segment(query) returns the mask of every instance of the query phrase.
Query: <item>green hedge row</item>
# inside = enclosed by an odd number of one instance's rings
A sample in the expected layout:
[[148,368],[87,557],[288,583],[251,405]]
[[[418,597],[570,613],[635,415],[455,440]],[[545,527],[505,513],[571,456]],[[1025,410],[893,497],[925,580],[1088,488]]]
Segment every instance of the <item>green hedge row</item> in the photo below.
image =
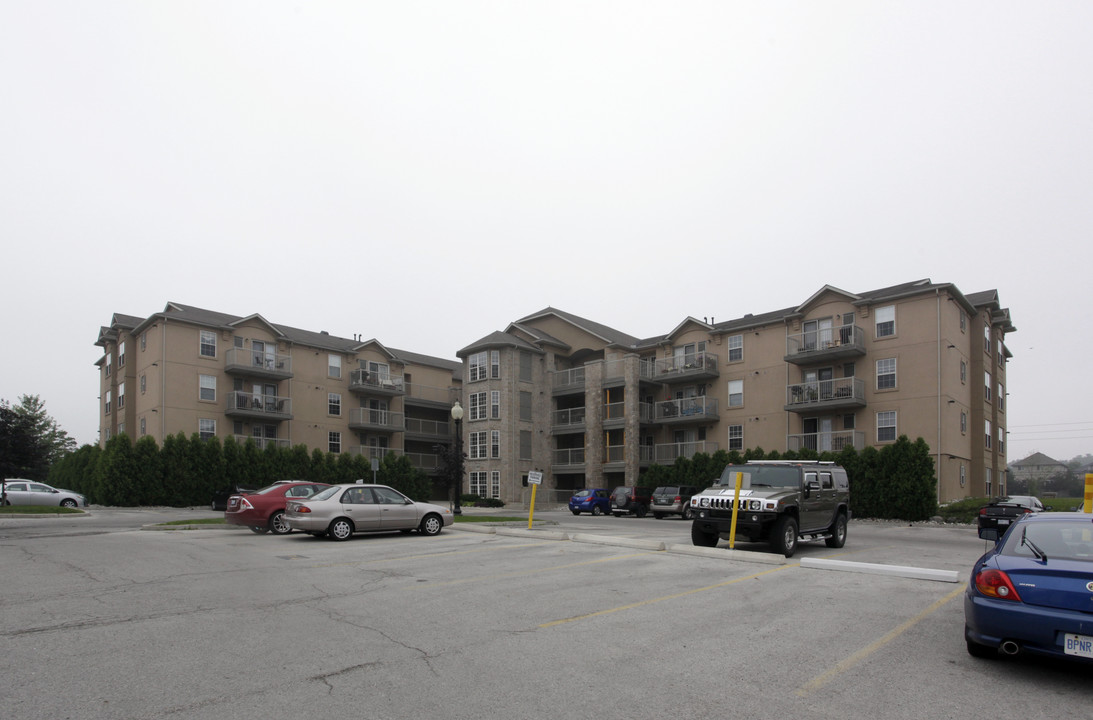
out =
[[706,489],[716,480],[727,465],[741,464],[749,460],[818,460],[833,461],[846,469],[850,481],[851,497],[850,501],[852,517],[922,521],[938,514],[935,466],[928,446],[921,437],[913,443],[904,435],[895,442],[880,449],[868,447],[859,452],[850,446],[838,453],[817,453],[813,451],[766,452],[760,448],[750,449],[744,452],[720,450],[712,454],[699,453],[691,458],[678,458],[672,466],[652,465],[638,481],[643,486],[688,485]]
[[[298,479],[326,483],[353,482],[361,478],[371,483],[373,476],[370,460],[362,455],[324,453],[317,449],[310,452],[304,444],[285,449],[271,445],[260,450],[251,439],[241,444],[230,437],[222,442],[217,438],[202,440],[195,434],[189,438],[181,433],[166,438],[161,448],[151,436],[144,436],[134,444],[126,434],[116,435],[102,448],[86,444],[51,467],[49,484],[84,494],[90,503],[114,506],[166,506],[181,507],[209,505],[213,495],[240,487],[256,489],[279,480]],[[428,475],[412,466],[408,458],[390,453],[379,463],[375,481],[394,487],[415,500],[429,500],[431,485]]]

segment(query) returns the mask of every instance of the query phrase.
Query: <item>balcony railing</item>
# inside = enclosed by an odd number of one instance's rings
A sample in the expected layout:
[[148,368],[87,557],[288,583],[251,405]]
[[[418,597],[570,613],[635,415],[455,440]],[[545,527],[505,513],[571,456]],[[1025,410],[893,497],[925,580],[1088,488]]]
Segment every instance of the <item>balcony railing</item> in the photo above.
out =
[[604,421],[622,420],[625,419],[625,402],[614,402],[604,404]]
[[712,353],[700,352],[655,360],[654,367],[654,376],[652,380],[662,382],[675,382],[681,380],[691,380],[712,379],[719,376],[718,356]]
[[565,370],[552,371],[552,388],[554,392],[572,391],[584,388],[586,374],[584,366]]
[[365,408],[351,408],[349,416],[349,426],[354,429],[382,430],[391,432],[405,430],[405,423],[403,413],[384,410]]
[[258,449],[263,450],[270,445],[284,449],[291,447],[290,440],[279,438],[267,438],[242,435],[232,435],[236,442],[243,446],[249,440],[254,442]]
[[225,371],[230,374],[269,378],[289,378],[293,377],[291,356],[268,351],[257,350],[246,348],[231,347],[225,353],[226,364]]
[[865,405],[864,381],[858,378],[841,378],[806,382],[787,386],[786,403],[785,410],[798,411],[820,407],[836,408],[860,407]]
[[358,455],[362,455],[370,460],[374,459],[382,461],[388,453],[393,453],[397,456],[401,456],[403,453],[402,449],[383,447],[357,445],[348,447],[348,453]]
[[438,421],[416,418],[406,418],[405,423],[405,429],[407,434],[425,437],[429,439],[449,439],[452,435],[452,431],[449,423]]
[[861,328],[853,325],[845,325],[836,327],[813,330],[788,336],[785,361],[799,364],[816,362],[843,357],[862,355],[865,353],[865,334]]
[[349,388],[351,392],[396,396],[405,394],[404,377],[391,375],[367,370],[359,369],[351,371],[350,376]]
[[571,428],[584,425],[586,416],[586,410],[583,406],[576,408],[557,410],[552,413],[552,428],[560,429]]
[[585,462],[585,448],[572,448],[570,449],[555,449],[553,452],[553,464],[556,466],[562,466],[583,465]]
[[680,423],[692,421],[703,421],[718,418],[718,402],[716,398],[704,396],[695,396],[691,397],[659,402],[655,404],[655,421],[670,423]]
[[718,450],[718,443],[710,441],[698,441],[696,442],[686,442],[663,444],[656,444],[655,449],[655,458],[657,463],[662,464],[672,463],[678,458],[691,458],[697,453],[703,453],[712,454]]
[[225,410],[225,415],[254,418],[260,418],[264,420],[283,420],[292,418],[291,403],[291,398],[240,391],[235,391],[227,394],[227,406]]
[[826,432],[799,434],[787,436],[787,450],[798,451],[805,449],[821,452],[829,451],[834,452],[839,452],[848,447],[852,447],[857,450],[864,450],[864,432],[850,430]]
[[606,452],[605,463],[621,463],[625,462],[625,445],[611,445],[605,448]]
[[451,406],[459,397],[459,389],[452,387],[435,387],[412,382],[404,384],[405,395],[407,402],[411,400],[438,405]]
[[419,453],[406,453],[406,456],[409,460],[412,467],[428,472],[436,470],[440,465],[439,456],[435,454]]

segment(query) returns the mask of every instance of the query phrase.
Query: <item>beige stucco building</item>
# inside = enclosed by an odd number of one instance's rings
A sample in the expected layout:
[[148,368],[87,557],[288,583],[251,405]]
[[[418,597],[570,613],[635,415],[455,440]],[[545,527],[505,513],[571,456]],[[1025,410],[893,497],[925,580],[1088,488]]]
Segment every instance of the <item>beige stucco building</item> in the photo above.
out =
[[180,432],[357,453],[375,457],[393,450],[429,473],[436,469],[435,445],[452,442],[451,406],[458,398],[465,410],[460,430],[467,459],[463,490],[520,505],[529,501],[528,472],[543,471],[542,501],[562,503],[575,488],[635,484],[646,467],[721,449],[834,450],[883,446],[903,435],[926,440],[938,469],[938,501],[1006,492],[1006,335],[1016,331],[995,290],[965,294],[952,284],[923,280],[859,294],[825,286],[793,307],[726,320],[689,317],[660,336],[643,339],[549,306],[458,350],[458,362],[385,347],[376,340],[350,339],[273,324],[259,315],[240,317],[172,303],[147,318],[117,315],[100,332],[100,441],[121,432],[158,439]]
[[431,474],[438,464],[435,446],[455,442],[450,409],[459,396],[463,367],[457,362],[384,347],[378,340],[350,339],[273,324],[258,314],[240,317],[169,302],[163,311],[144,318],[115,314],[110,325],[101,328],[97,342],[104,352],[97,364],[100,369],[100,444],[122,431],[134,438],[150,435],[161,445],[166,436],[177,434],[253,439],[261,447],[271,444],[287,447],[299,444],[324,451],[358,453],[380,458],[389,451],[408,456],[413,465]]
[[936,459],[939,501],[1004,492],[1005,472],[1007,334],[1016,331],[994,290],[965,295],[954,285],[922,281],[856,294],[826,285],[794,307],[717,322],[712,318],[688,318],[662,336],[641,339],[553,307],[534,313],[458,351],[464,362],[464,430],[469,490],[513,502],[527,501],[527,472],[541,470],[548,499],[561,502],[575,488],[635,484],[645,467],[720,449],[834,450],[882,446],[904,435],[925,440]]

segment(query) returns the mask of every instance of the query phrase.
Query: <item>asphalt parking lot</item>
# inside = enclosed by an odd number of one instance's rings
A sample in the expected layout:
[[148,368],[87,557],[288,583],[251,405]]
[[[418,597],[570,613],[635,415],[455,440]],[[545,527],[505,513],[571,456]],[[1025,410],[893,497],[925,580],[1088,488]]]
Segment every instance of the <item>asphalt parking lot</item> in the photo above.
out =
[[[689,545],[689,524],[678,520],[593,517],[537,511],[535,531],[522,526],[491,533],[451,527],[435,538],[401,534],[360,536],[340,544],[296,534],[279,537],[238,530],[140,531],[138,523],[110,524],[101,517],[32,522],[0,520],[0,551],[7,580],[0,586],[1,701],[5,716],[29,719],[88,718],[448,717],[657,718],[680,714],[702,717],[933,718],[1004,709],[1005,717],[1086,716],[1090,698],[1087,668],[1023,660],[990,662],[971,658],[963,647],[962,591],[967,571],[984,546],[971,528],[852,522],[846,548],[807,544],[787,563],[772,564],[770,554],[713,557],[646,548],[644,544]],[[959,582],[809,568],[802,560],[831,560],[958,571]]]

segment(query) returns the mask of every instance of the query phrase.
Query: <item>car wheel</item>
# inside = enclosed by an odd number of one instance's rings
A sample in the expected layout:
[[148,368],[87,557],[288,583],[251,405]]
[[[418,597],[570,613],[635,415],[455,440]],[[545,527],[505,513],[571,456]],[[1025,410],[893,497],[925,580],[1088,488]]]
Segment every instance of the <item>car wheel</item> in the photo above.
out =
[[595,504],[592,509],[591,514],[594,516],[599,516],[603,514],[603,511],[601,507]]
[[716,547],[719,539],[717,533],[710,533],[703,531],[693,524],[691,531],[692,545],[702,547]]
[[636,509],[635,513],[638,518],[644,518],[647,513],[647,508],[643,505],[639,504]]
[[835,522],[830,530],[832,536],[825,540],[826,546],[830,548],[842,548],[845,544],[847,532],[847,520],[845,514],[840,512],[837,515]]
[[338,518],[331,522],[328,528],[328,534],[331,539],[335,541],[343,541],[348,539],[354,532],[353,522],[346,518]]
[[269,528],[265,526],[249,526],[249,529],[256,534],[264,534],[268,532]]
[[272,533],[276,535],[282,535],[290,533],[292,529],[285,519],[283,510],[273,513],[269,521],[269,528]]
[[72,499],[66,499],[62,501],[61,500],[60,507],[73,508],[79,507],[76,501]]
[[689,521],[693,519],[693,510],[688,506],[683,509],[682,516],[682,520]]
[[579,516],[580,514],[580,510],[576,509],[571,509],[572,514],[575,516]]
[[431,536],[437,535],[441,530],[443,526],[443,522],[439,516],[435,514],[429,514],[424,517],[420,526],[420,530],[424,535]]
[[771,533],[771,544],[774,550],[781,553],[787,558],[792,557],[797,548],[798,532],[798,527],[796,519],[788,515],[782,515],[775,523]]

